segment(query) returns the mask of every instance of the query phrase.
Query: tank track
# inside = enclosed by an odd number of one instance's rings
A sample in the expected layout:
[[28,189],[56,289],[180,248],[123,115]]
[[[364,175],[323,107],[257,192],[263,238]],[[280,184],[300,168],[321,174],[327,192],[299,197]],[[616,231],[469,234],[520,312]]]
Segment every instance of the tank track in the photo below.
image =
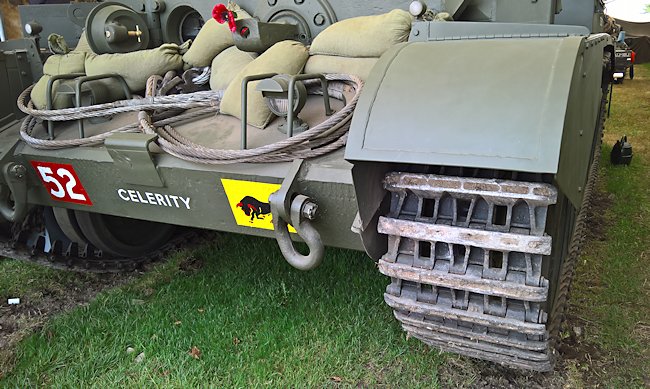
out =
[[571,285],[586,236],[588,219],[589,212],[594,199],[600,166],[602,150],[602,138],[606,116],[608,102],[605,98],[606,92],[601,102],[600,117],[598,125],[599,131],[597,140],[594,147],[593,159],[591,164],[583,198],[581,205],[575,224],[573,234],[570,241],[568,255],[562,263],[559,277],[556,297],[551,313],[551,320],[548,325],[552,349],[554,349],[558,341],[562,324],[565,320]]
[[109,273],[130,272],[142,268],[144,265],[162,260],[167,255],[176,250],[197,244],[207,240],[207,232],[191,229],[184,229],[173,237],[169,242],[146,255],[128,258],[105,255],[102,251],[89,244],[70,243],[66,244],[59,240],[49,242],[40,213],[40,208],[33,209],[21,225],[14,224],[11,228],[10,238],[0,242],[0,256],[35,263],[50,268],[82,272]]
[[[571,284],[585,235],[588,209],[592,199],[598,173],[601,148],[597,140],[581,206],[570,239],[568,255],[562,261],[557,285],[551,285],[542,275],[543,262],[551,252],[552,238],[544,233],[548,207],[556,202],[558,194],[554,187],[544,183],[407,173],[388,173],[383,184],[391,194],[391,209],[388,215],[379,219],[378,232],[388,235],[388,251],[379,261],[379,271],[392,279],[383,297],[407,334],[442,350],[491,361],[507,366],[545,372],[552,370],[555,358],[555,346],[564,317]],[[602,101],[600,114],[599,141],[604,126],[606,101]],[[549,302],[549,287],[555,288],[554,304]],[[546,310],[552,306],[550,318]]]

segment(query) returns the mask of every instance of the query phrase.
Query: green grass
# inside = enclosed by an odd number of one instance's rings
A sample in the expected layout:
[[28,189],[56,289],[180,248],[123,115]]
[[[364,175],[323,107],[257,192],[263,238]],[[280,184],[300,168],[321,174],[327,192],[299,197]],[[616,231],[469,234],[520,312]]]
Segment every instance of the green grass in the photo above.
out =
[[[637,387],[650,385],[650,199],[650,99],[650,63],[637,67],[635,80],[626,80],[624,84],[615,86],[611,117],[606,124],[603,166],[601,170],[601,188],[604,192],[600,201],[611,205],[600,204],[599,211],[604,211],[598,219],[606,228],[603,238],[588,243],[579,268],[572,301],[572,312],[586,321],[586,341],[595,344],[602,355],[591,367],[606,385],[614,387],[628,386]],[[611,147],[623,134],[627,134],[635,153],[631,166],[614,166],[608,161]]]
[[[103,294],[88,307],[75,310],[50,322],[42,331],[21,343],[15,370],[7,376],[4,384],[10,387],[97,385],[147,386],[168,385],[176,387],[205,386],[326,386],[340,382],[348,385],[437,386],[436,368],[441,360],[439,354],[414,341],[405,342],[405,336],[382,301],[382,293],[387,280],[377,272],[373,262],[361,253],[330,249],[324,263],[317,271],[305,273],[290,268],[279,254],[274,241],[233,235],[223,235],[218,248],[206,247],[192,254],[206,265],[196,272],[182,275],[177,266],[187,255],[181,255],[125,288]],[[188,354],[192,347],[198,347],[202,353],[198,360]],[[139,352],[146,353],[143,363],[135,363],[134,359]],[[132,347],[137,351],[126,354],[127,347]]]
[[[2,271],[0,271],[0,299],[5,300],[8,298],[29,295],[43,288],[58,288],[62,285],[71,283],[80,275],[72,272],[62,272],[54,271],[39,265],[16,261],[6,260],[0,260],[0,264]],[[93,277],[92,275],[81,275],[86,278]]]

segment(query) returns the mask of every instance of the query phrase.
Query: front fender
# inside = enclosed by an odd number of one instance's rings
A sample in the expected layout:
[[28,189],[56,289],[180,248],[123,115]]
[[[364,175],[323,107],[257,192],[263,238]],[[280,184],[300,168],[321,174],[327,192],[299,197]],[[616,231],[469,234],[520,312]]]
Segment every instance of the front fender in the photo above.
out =
[[544,173],[557,173],[560,149],[572,78],[581,44],[585,38],[581,36],[561,37],[445,40],[406,43],[396,46],[384,55],[373,70],[358,103],[351,126],[345,158],[352,161],[374,161],[500,169]]

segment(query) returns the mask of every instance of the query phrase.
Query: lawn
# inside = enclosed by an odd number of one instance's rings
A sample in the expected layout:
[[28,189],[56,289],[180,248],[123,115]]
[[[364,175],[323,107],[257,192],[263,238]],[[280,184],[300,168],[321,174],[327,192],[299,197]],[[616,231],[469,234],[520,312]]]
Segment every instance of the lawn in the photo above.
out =
[[[22,313],[21,320],[35,320],[23,333],[33,332],[17,344],[9,342],[0,365],[0,387],[56,386],[133,387],[257,386],[288,387],[340,386],[439,387],[513,386],[518,387],[640,387],[650,385],[650,321],[650,268],[647,261],[650,254],[650,160],[647,155],[650,144],[650,66],[637,66],[635,79],[615,87],[611,118],[607,122],[598,202],[592,216],[590,236],[576,276],[559,364],[554,374],[538,374],[508,370],[486,362],[440,353],[406,337],[381,299],[387,281],[363,253],[328,248],[322,267],[304,274],[286,264],[273,240],[220,233],[212,244],[174,254],[164,263],[152,267],[143,274],[120,276],[79,274],[45,269],[19,262],[0,259],[0,313],[10,314],[12,309],[4,304],[7,297],[22,297],[21,305],[34,307],[32,316]],[[614,140],[627,133],[636,152],[631,167],[610,166],[608,158]],[[53,317],[39,315],[43,301],[56,303],[63,299],[62,313]]]
[[[592,378],[603,381],[613,387],[629,386],[650,387],[650,155],[650,63],[641,66],[637,65],[635,80],[627,80],[621,85],[615,85],[611,117],[606,123],[600,184],[600,194],[592,218],[591,240],[587,245],[579,267],[571,304],[572,323],[585,328],[583,342],[588,344],[594,353],[583,367],[589,369]],[[613,144],[625,134],[633,145],[634,156],[631,166],[613,166],[608,159]]]
[[[278,252],[274,240],[222,234],[215,246],[209,245],[191,253],[179,253],[167,263],[156,268],[128,286],[102,294],[90,306],[77,309],[50,322],[38,333],[21,343],[15,370],[7,376],[6,385],[20,387],[41,385],[74,386],[81,382],[102,386],[117,384],[128,386],[172,385],[182,387],[193,387],[208,384],[214,386],[293,386],[297,385],[320,386],[330,383],[364,384],[374,386],[384,382],[408,386],[416,384],[436,385],[436,368],[441,359],[438,353],[415,342],[404,342],[404,335],[393,321],[391,312],[383,306],[382,294],[386,281],[377,272],[373,263],[360,252],[330,250],[323,266],[316,272],[303,273],[289,267]],[[135,362],[141,352],[145,354],[141,362]]]

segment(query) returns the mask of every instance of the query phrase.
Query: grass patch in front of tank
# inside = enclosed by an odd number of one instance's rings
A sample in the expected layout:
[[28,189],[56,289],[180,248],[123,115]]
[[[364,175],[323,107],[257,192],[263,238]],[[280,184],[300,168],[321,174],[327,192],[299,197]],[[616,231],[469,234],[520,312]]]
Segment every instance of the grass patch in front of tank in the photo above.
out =
[[[38,285],[38,289],[60,288],[64,285],[70,285],[79,275],[73,272],[59,271],[31,263],[3,258],[0,261],[0,296],[2,302],[6,302],[7,298],[23,297],[23,301],[39,291],[34,290],[34,285]],[[89,272],[83,276],[94,277]]]
[[[133,277],[129,275],[78,273],[51,269],[31,263],[0,258],[0,378],[13,367],[15,348],[19,341],[40,327],[51,317],[80,305],[86,304],[98,293],[103,290],[123,283]],[[20,298],[19,304],[8,306],[8,299]]]
[[[5,385],[22,387],[42,385],[67,387],[82,384],[100,386],[157,386],[192,387],[209,385],[219,387],[269,386],[294,387],[344,385],[425,387],[438,386],[437,369],[444,357],[415,340],[405,341],[405,337],[382,298],[387,279],[379,274],[373,262],[362,253],[328,248],[324,263],[318,270],[304,273],[291,268],[281,256],[274,240],[224,234],[220,238],[218,244],[178,255],[127,286],[102,294],[91,304],[54,319],[41,330],[20,344],[16,368],[6,377]],[[142,351],[145,356],[140,363],[135,361]],[[199,349],[195,353],[198,358],[191,356],[192,347]],[[134,353],[127,353],[127,347],[133,347]]]
[[[583,329],[584,336],[576,342],[576,348],[583,348],[583,370],[588,381],[615,387],[635,387],[650,386],[650,155],[650,64],[636,66],[636,76],[634,80],[627,80],[621,85],[615,85],[611,116],[606,124],[601,173],[600,192],[591,222],[593,232],[590,240],[586,243],[584,253],[580,261],[571,300],[570,316],[572,325]],[[631,166],[612,166],[609,160],[612,144],[623,135],[627,134],[635,153]],[[590,350],[594,355],[585,355],[584,350]],[[568,332],[575,336],[571,327]]]

